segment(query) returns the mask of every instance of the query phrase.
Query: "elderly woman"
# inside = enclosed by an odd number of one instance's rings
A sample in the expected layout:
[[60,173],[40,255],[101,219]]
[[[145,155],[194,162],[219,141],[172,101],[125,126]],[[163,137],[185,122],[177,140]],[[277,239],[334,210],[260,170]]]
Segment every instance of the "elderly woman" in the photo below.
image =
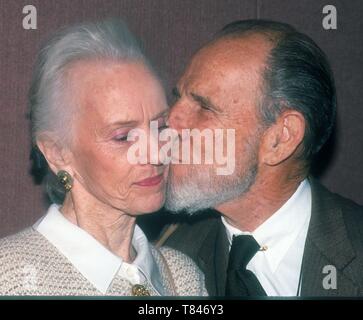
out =
[[[33,226],[19,233],[0,240],[0,295],[205,295],[204,278],[192,261],[181,253],[168,248],[157,249],[148,242],[143,232],[134,222],[137,216],[158,210],[163,205],[165,187],[168,171],[161,158],[158,162],[149,161],[145,164],[131,164],[126,154],[133,142],[126,138],[133,127],[149,132],[150,121],[157,121],[160,130],[164,128],[168,109],[163,89],[137,43],[122,22],[108,21],[103,23],[79,25],[60,31],[40,51],[30,92],[30,102],[33,142],[44,157],[49,168],[48,192],[53,202],[45,216]],[[157,138],[149,136],[148,141]]]

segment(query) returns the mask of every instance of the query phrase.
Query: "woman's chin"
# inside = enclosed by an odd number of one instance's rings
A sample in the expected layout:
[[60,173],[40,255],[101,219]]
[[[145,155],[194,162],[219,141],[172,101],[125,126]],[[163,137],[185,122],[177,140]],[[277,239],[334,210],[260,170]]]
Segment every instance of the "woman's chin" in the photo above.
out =
[[161,209],[165,201],[165,196],[163,195],[155,195],[154,197],[150,197],[150,199],[148,199],[142,198],[136,206],[137,207],[135,211],[139,213],[137,215],[149,214],[157,211]]

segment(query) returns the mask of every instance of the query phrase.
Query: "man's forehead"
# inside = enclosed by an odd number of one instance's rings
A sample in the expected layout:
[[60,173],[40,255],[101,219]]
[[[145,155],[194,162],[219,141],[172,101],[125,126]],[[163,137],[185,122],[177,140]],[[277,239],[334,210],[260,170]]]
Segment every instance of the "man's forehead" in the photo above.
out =
[[227,37],[214,41],[202,48],[194,55],[185,75],[195,77],[194,73],[205,72],[223,72],[223,70],[231,70],[239,68],[246,72],[261,69],[264,67],[268,54],[272,48],[272,43],[266,39],[263,35],[255,34],[236,37]]
[[262,37],[257,37],[248,36],[240,38],[229,38],[216,41],[202,48],[193,58],[179,82],[180,89],[198,88],[204,91],[216,90],[226,86],[234,85],[251,86],[261,80],[261,76],[265,67],[267,57],[272,45]]

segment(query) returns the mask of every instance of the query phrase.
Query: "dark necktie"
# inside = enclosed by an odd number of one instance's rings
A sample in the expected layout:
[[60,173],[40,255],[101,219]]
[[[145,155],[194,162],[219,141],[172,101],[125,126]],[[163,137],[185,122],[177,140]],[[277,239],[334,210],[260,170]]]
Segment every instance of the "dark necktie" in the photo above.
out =
[[248,235],[241,235],[239,236],[234,236],[229,256],[228,268],[227,269],[226,292],[226,296],[237,296],[241,297],[254,296],[266,296],[265,292],[254,273],[246,269],[247,265],[260,248],[260,246],[252,236]]

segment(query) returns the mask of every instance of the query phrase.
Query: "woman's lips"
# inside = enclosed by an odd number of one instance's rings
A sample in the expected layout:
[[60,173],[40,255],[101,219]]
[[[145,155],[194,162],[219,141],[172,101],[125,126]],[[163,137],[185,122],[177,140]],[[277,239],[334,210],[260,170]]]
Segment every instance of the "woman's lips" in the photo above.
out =
[[159,174],[161,175],[154,176],[140,181],[135,183],[136,185],[146,187],[150,186],[154,186],[160,184],[163,179],[163,174]]

